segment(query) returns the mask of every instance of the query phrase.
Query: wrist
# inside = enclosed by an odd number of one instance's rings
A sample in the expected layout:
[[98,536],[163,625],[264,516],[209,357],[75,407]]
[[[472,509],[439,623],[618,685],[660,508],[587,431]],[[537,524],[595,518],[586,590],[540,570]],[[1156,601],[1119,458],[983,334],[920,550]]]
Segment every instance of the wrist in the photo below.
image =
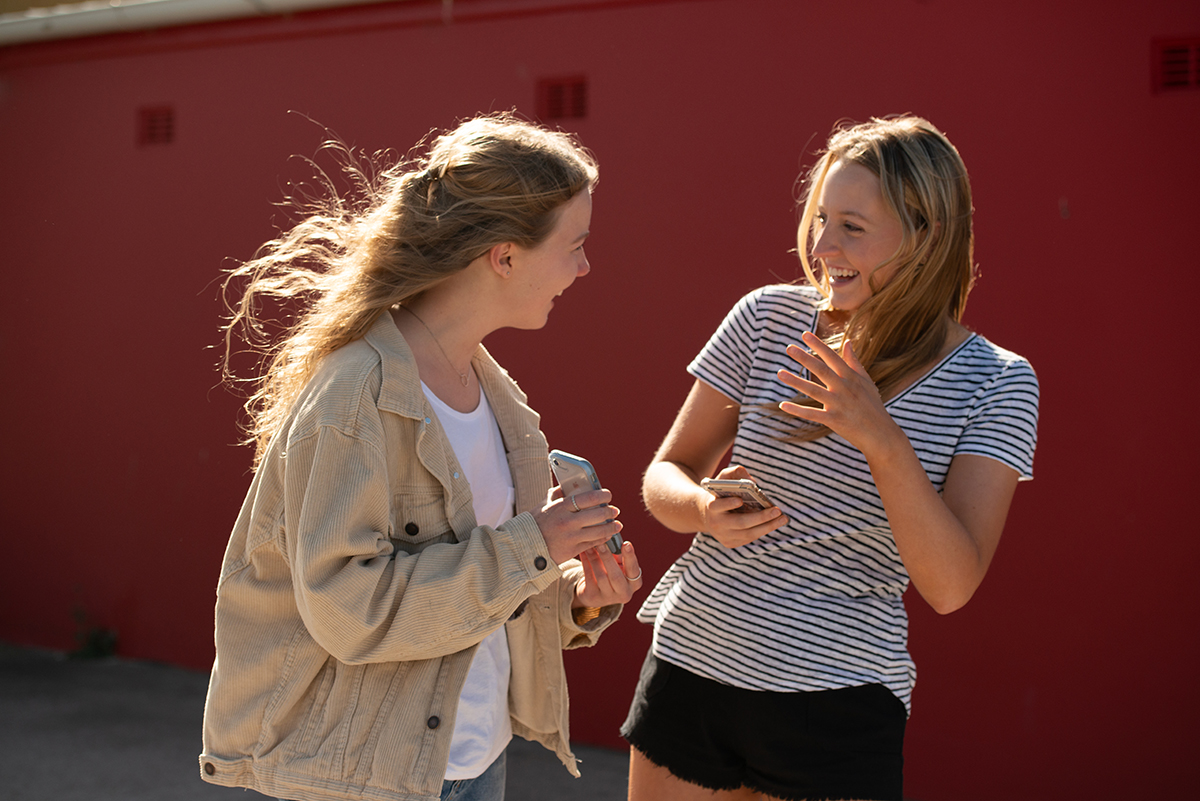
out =
[[904,431],[889,416],[888,424],[871,443],[868,447],[861,449],[871,469],[888,469],[916,457],[910,441]]

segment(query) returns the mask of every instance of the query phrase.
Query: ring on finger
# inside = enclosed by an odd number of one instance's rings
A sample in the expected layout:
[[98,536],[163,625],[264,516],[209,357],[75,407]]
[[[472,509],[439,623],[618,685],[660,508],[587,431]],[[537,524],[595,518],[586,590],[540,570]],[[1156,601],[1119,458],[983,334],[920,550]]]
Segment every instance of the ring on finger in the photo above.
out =
[[636,581],[641,579],[643,572],[641,568],[639,568],[639,572],[634,577],[628,577],[627,581]]
[[577,503],[577,502],[574,496],[571,497],[571,502],[573,506],[575,512],[580,512],[581,510]]

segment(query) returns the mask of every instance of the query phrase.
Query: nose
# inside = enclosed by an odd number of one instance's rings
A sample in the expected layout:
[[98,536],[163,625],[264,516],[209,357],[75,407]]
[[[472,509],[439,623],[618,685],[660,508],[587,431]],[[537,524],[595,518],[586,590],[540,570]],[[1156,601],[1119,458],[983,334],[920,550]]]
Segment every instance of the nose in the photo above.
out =
[[834,238],[831,232],[831,226],[825,225],[823,226],[816,226],[813,231],[811,253],[814,258],[825,258],[833,254],[836,249]]
[[585,253],[581,249],[579,261],[577,267],[577,277],[581,277],[587,275],[590,271],[590,264]]

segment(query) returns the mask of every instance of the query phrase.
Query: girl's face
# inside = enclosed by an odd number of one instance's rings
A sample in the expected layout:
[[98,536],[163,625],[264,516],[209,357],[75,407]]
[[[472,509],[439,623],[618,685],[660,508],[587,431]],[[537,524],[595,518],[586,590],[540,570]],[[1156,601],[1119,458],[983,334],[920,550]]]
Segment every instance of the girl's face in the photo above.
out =
[[588,236],[592,209],[591,191],[583,190],[563,205],[559,211],[557,220],[550,234],[541,244],[529,249],[516,247],[511,256],[512,278],[519,286],[520,308],[515,309],[514,328],[537,329],[545,325],[555,298],[562,294],[577,278],[587,274],[590,268],[584,249],[584,243]]
[[812,256],[819,261],[828,277],[832,293],[832,307],[837,310],[855,312],[872,294],[869,279],[875,274],[880,289],[890,280],[896,268],[896,262],[884,265],[897,251],[904,239],[900,221],[885,204],[879,180],[870,170],[856,163],[838,160],[829,169],[817,197],[812,236]]

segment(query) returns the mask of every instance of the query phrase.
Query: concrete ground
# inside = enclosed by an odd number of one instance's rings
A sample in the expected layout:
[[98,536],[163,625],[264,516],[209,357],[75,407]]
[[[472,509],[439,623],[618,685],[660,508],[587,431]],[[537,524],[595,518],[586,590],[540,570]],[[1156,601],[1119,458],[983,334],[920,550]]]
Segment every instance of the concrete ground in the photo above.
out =
[[[73,660],[54,652],[16,647],[0,643],[0,797],[8,801],[231,801],[266,798],[256,793],[208,785],[199,778],[200,728],[208,675],[166,665],[111,658]],[[509,748],[507,801],[625,801],[628,757],[624,752],[575,744],[584,778],[575,779],[542,747],[517,738]]]

